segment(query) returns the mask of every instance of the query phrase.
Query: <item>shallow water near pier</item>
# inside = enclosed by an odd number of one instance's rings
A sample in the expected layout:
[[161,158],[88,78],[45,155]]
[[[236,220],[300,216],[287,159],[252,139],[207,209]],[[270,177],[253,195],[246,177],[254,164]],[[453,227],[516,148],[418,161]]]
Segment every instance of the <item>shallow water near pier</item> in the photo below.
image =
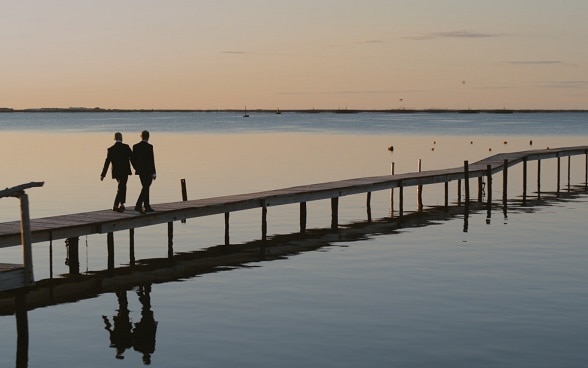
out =
[[[431,367],[584,367],[588,362],[588,315],[586,223],[588,197],[584,191],[586,157],[577,156],[570,160],[571,190],[567,188],[567,159],[562,160],[562,191],[556,196],[556,160],[542,161],[541,198],[537,198],[536,163],[529,163],[529,201],[522,205],[521,167],[509,170],[509,203],[503,208],[501,175],[496,175],[493,190],[494,206],[490,214],[476,207],[466,215],[458,205],[456,183],[449,183],[453,211],[416,219],[399,227],[390,218],[390,191],[372,194],[373,223],[366,222],[365,195],[340,198],[340,234],[329,233],[330,203],[323,201],[308,203],[308,238],[278,238],[298,231],[298,205],[268,208],[268,230],[276,245],[263,252],[253,246],[247,262],[239,266],[227,265],[169,282],[123,288],[117,293],[99,293],[77,301],[29,310],[29,367],[96,366],[138,367],[148,362],[154,367],[301,367],[358,367],[420,366]],[[180,200],[179,179],[187,179],[189,199],[258,191],[347,178],[388,174],[394,161],[396,173],[416,171],[418,158],[422,160],[423,170],[454,167],[500,152],[587,144],[583,126],[572,135],[550,135],[539,129],[523,134],[514,127],[511,133],[465,134],[462,128],[475,131],[463,118],[483,126],[532,126],[531,117],[513,117],[445,115],[438,118],[452,127],[442,135],[429,131],[382,129],[387,115],[281,115],[292,120],[263,132],[264,122],[245,123],[225,114],[211,119],[230,127],[220,132],[212,123],[201,129],[185,128],[188,114],[152,115],[139,114],[102,115],[110,119],[127,119],[129,125],[80,123],[101,115],[67,115],[54,130],[56,115],[17,116],[16,120],[40,120],[47,128],[2,130],[1,158],[26,141],[45,154],[45,160],[34,154],[4,162],[4,187],[44,179],[46,186],[29,190],[33,218],[109,208],[115,192],[115,182],[100,182],[98,176],[113,130],[122,130],[127,144],[135,143],[142,122],[151,127],[159,175],[152,189],[154,203]],[[212,216],[174,225],[174,251],[179,255],[219,246],[224,242],[224,217]],[[36,280],[67,274],[64,241],[54,241],[51,256],[47,242],[33,246]],[[135,230],[136,259],[167,258],[167,227],[162,225]],[[261,237],[260,210],[231,213],[231,244],[248,248]],[[88,275],[106,269],[106,238],[100,234],[80,238],[80,270]],[[0,366],[13,366],[18,346],[14,315],[1,315],[0,320]],[[127,232],[115,233],[117,269],[129,265]],[[423,188],[426,212],[443,204],[443,184]],[[0,221],[18,219],[18,201],[11,199],[0,200]],[[17,262],[21,256],[19,247],[1,249],[3,262]],[[581,126],[582,118],[547,114],[536,119],[570,120],[570,127]],[[405,212],[415,212],[416,193],[407,187]],[[134,200],[139,185],[130,177],[129,202]],[[419,125],[418,116],[401,117]],[[160,121],[172,122],[174,132]],[[114,335],[115,320],[122,322]]]

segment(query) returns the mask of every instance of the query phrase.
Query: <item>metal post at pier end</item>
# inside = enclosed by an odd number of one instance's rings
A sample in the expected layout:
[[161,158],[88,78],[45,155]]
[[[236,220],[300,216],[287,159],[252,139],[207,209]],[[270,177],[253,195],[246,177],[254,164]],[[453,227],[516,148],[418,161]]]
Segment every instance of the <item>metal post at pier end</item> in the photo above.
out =
[[339,197],[335,197],[331,198],[331,228],[334,232],[338,230],[338,215]]
[[262,241],[264,241],[264,243],[267,239],[267,206],[266,201],[264,198],[262,201]]
[[[422,212],[423,208],[423,202],[422,197],[423,185],[421,184],[420,183],[417,187],[417,206],[418,212]],[[422,172],[422,160],[420,159],[418,159],[418,171],[419,173]]]
[[34,281],[33,267],[30,224],[29,207],[28,195],[24,191],[19,195],[21,214],[21,240],[23,248],[24,272],[24,285],[31,285]]
[[[390,191],[390,215],[392,219],[394,216],[394,188],[391,188]],[[394,175],[395,173],[395,164],[393,161],[391,164],[391,175]],[[588,153],[587,156],[588,158]]]
[[465,160],[464,163],[464,176],[465,196],[465,206],[469,206],[470,197],[469,184],[469,164],[467,160]]
[[108,270],[113,270],[114,268],[114,236],[112,232],[108,232],[110,233],[107,233],[107,266]]
[[129,261],[131,266],[134,266],[135,264],[135,257],[134,238],[134,229],[129,229]]
[[230,245],[230,228],[229,230],[230,222],[230,214],[229,212],[225,212],[224,215],[225,233],[224,231],[225,245]]
[[503,204],[506,208],[507,199],[508,183],[508,161],[509,160],[505,159],[503,165]]
[[301,202],[300,205],[300,233],[303,234],[306,232],[307,218],[307,203],[305,202]]
[[527,191],[527,158],[526,156],[523,160],[523,205],[527,204],[526,203]]
[[368,222],[372,222],[371,203],[371,192],[367,192],[366,204],[367,218]]
[[[182,201],[187,201],[187,192],[186,181],[185,179],[181,179],[181,187]],[[181,222],[181,223],[185,224],[186,223],[186,219],[182,219]]]
[[537,198],[540,199],[541,199],[541,160],[537,160]]
[[173,258],[174,251],[173,250],[173,222],[168,222],[168,258],[171,259]]
[[490,224],[491,215],[492,201],[492,169],[491,165],[487,165],[486,171],[487,179],[487,188],[488,192],[487,199],[487,215],[486,224]]

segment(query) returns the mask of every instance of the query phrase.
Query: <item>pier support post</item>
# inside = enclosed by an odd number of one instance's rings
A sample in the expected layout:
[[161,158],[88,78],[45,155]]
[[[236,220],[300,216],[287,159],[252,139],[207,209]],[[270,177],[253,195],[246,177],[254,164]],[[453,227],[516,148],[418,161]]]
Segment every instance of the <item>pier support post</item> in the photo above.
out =
[[267,239],[267,208],[266,201],[264,200],[262,200],[262,241],[264,241],[264,243]]
[[28,316],[26,301],[26,290],[18,290],[15,294],[15,310],[17,333],[16,367],[28,367],[28,357],[29,339]]
[[403,186],[403,182],[401,181],[399,181],[399,217],[402,218],[403,214],[403,191],[404,193]]
[[588,190],[588,150],[585,150],[585,190]]
[[19,196],[20,201],[21,219],[21,241],[23,248],[23,257],[25,273],[24,280],[25,285],[29,285],[34,282],[33,265],[32,255],[31,236],[30,225],[29,206],[28,195],[23,191]]
[[449,201],[449,193],[448,195],[449,187],[449,183],[450,182],[446,181],[444,183],[444,207],[445,211],[448,211]]
[[[391,188],[390,191],[390,216],[393,217],[394,217],[394,188]],[[391,164],[391,175],[394,175],[395,173],[395,164],[393,161]],[[588,161],[588,152],[587,154],[587,163]],[[588,179],[588,174],[587,177]]]
[[[185,179],[181,179],[181,185],[182,201],[187,201],[187,192],[186,181]],[[186,223],[186,219],[182,219],[181,222],[185,224]]]
[[556,193],[557,191],[557,196],[559,197],[561,181],[560,177],[561,173],[561,158],[558,152],[557,157],[557,188]]
[[134,266],[135,264],[135,256],[134,237],[134,229],[129,229],[129,262],[131,266]]
[[486,224],[490,224],[491,215],[492,201],[492,170],[491,165],[487,165],[486,171],[487,181],[487,188],[488,192],[487,197],[487,215]]
[[372,222],[371,203],[371,192],[367,192],[366,207],[367,214],[367,218],[368,222]]
[[478,203],[482,203],[483,199],[483,177],[481,176],[479,177],[478,178]]
[[[422,212],[423,208],[422,193],[423,185],[418,185],[417,188],[417,210],[418,212]],[[422,162],[420,158],[418,161],[418,172],[421,172],[422,170]]]
[[228,212],[227,211],[224,215],[224,222],[225,226],[224,229],[225,229],[224,233],[225,245],[230,245],[230,213]]
[[503,204],[505,207],[507,202],[508,182],[508,161],[509,160],[505,159],[503,165]]
[[461,179],[459,179],[457,185],[458,183],[457,188],[458,206],[461,206],[461,193],[462,183]]
[[468,160],[464,161],[464,177],[465,197],[465,206],[469,206],[470,197],[469,182],[469,165]]
[[567,185],[568,193],[571,189],[571,156],[568,156],[568,163],[567,180]]
[[114,236],[112,232],[108,232],[110,233],[107,233],[107,266],[108,270],[113,270],[114,268]]
[[303,234],[306,232],[307,220],[307,203],[305,202],[301,202],[300,205],[300,219],[299,223],[300,227],[300,233]]
[[174,251],[173,250],[173,228],[174,230],[173,222],[168,222],[168,258],[171,259],[173,258]]
[[66,238],[67,256],[67,260],[66,264],[68,265],[69,269],[69,273],[72,275],[76,275],[80,273],[79,270],[79,238],[77,237]]
[[527,191],[527,159],[526,156],[523,160],[523,205],[527,204],[526,203]]
[[338,215],[339,197],[335,197],[331,198],[331,228],[334,232],[338,230]]
[[538,160],[537,163],[537,198],[540,199],[541,197],[541,160]]

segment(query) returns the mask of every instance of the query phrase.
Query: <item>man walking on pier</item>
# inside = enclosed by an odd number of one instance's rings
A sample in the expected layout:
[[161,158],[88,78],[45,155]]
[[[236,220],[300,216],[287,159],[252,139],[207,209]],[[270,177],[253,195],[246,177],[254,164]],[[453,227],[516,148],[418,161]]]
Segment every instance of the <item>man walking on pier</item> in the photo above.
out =
[[156,171],[154,161],[154,157],[153,146],[148,143],[149,137],[149,132],[145,130],[141,134],[142,141],[133,146],[132,163],[137,175],[139,175],[142,187],[141,191],[136,203],[135,210],[141,213],[150,212],[154,211],[150,205],[150,186],[156,178]]
[[100,177],[101,181],[103,180],[106,175],[109,166],[112,162],[112,178],[117,180],[118,184],[117,192],[114,202],[113,211],[122,212],[125,210],[124,204],[126,200],[126,196],[128,176],[132,175],[130,163],[132,152],[129,145],[122,143],[122,135],[120,132],[116,132],[114,137],[115,141],[114,145],[108,148],[107,155]]

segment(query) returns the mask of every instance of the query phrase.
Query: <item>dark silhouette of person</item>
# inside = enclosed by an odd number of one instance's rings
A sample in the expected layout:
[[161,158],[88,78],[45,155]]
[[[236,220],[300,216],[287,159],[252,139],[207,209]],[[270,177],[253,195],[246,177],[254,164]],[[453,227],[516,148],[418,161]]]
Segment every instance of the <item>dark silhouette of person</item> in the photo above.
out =
[[132,324],[129,316],[128,301],[126,291],[116,291],[119,307],[117,315],[113,316],[113,324],[111,324],[107,316],[102,316],[105,324],[105,329],[110,333],[110,347],[115,348],[116,350],[116,359],[125,359],[123,354],[125,350],[131,348],[133,345],[133,341]]
[[142,355],[143,364],[147,365],[151,364],[151,355],[155,352],[156,336],[156,331],[158,322],[154,320],[154,315],[151,309],[150,297],[151,285],[150,284],[138,288],[137,294],[142,305],[141,316],[141,320],[135,324],[133,331],[133,349],[143,354]]
[[106,175],[109,165],[112,164],[112,178],[117,180],[118,185],[113,207],[113,211],[122,212],[125,210],[124,204],[126,201],[126,197],[128,176],[132,175],[131,164],[132,151],[129,145],[122,143],[123,138],[121,132],[116,132],[114,136],[116,143],[107,149],[107,154],[101,174],[99,179],[102,181]]
[[141,134],[142,141],[134,145],[131,159],[137,175],[139,176],[142,187],[141,191],[136,203],[135,210],[141,213],[154,211],[150,204],[150,188],[152,181],[156,179],[156,172],[154,158],[153,146],[148,142],[149,138],[149,132],[145,130]]

